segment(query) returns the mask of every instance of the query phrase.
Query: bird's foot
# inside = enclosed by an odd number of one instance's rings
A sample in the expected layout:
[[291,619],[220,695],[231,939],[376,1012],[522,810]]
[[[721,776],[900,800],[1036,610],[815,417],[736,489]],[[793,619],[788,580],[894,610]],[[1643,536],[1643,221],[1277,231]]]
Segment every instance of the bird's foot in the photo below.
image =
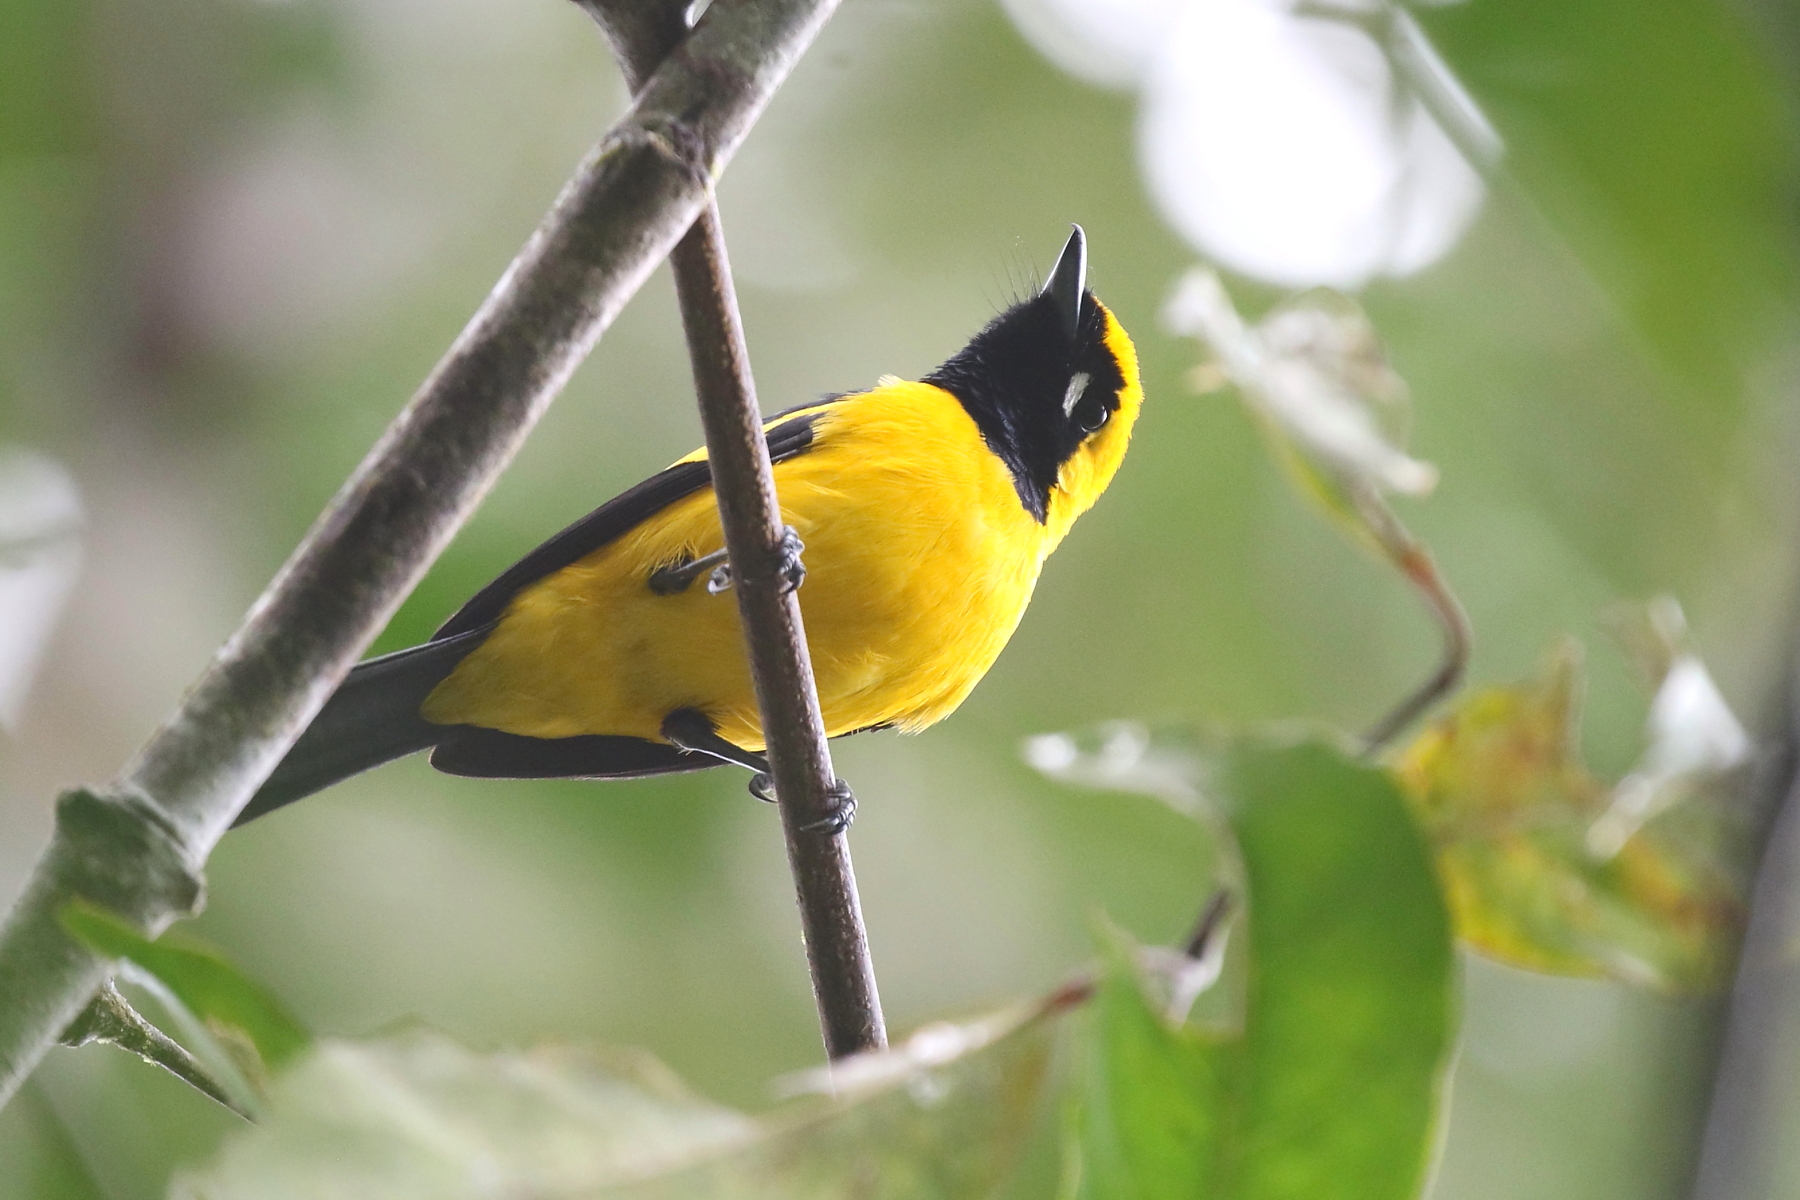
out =
[[820,832],[832,837],[847,831],[853,822],[857,806],[856,798],[848,785],[841,778],[835,780],[825,797],[827,808],[826,815],[820,819],[801,826],[802,830],[809,832]]
[[[661,725],[662,736],[671,744],[688,753],[704,754],[721,761],[740,765],[754,772],[747,788],[754,797],[767,803],[778,803],[773,778],[766,757],[738,746],[720,736],[713,721],[698,709],[682,708],[669,713]],[[806,832],[823,832],[831,836],[846,831],[853,821],[858,801],[843,779],[836,779],[825,795],[825,817],[799,827]]]
[[[706,556],[658,568],[650,577],[650,588],[659,595],[683,593],[702,574],[708,574],[706,587],[709,594],[720,594],[732,588],[734,576],[727,552],[720,550]],[[773,575],[783,595],[797,590],[805,578],[806,570],[802,557],[804,544],[791,526],[785,526],[776,546]]]
[[699,576],[710,571],[713,576],[708,585],[708,591],[716,593],[724,588],[712,586],[722,572],[727,582],[724,586],[729,586],[729,570],[727,552],[723,549],[702,557],[660,567],[649,576],[649,587],[658,595],[672,595],[686,591]]
[[781,537],[776,548],[777,557],[776,574],[782,595],[793,592],[800,587],[806,577],[806,568],[802,559],[804,544],[793,527],[784,525]]
[[[804,544],[791,526],[785,526],[776,546],[772,575],[780,594],[784,595],[797,590],[805,578],[806,570],[802,557]],[[708,592],[718,594],[730,589],[734,581],[733,569],[728,562],[714,568],[707,582]]]
[[[858,800],[843,779],[837,779],[826,795],[826,816],[816,821],[805,824],[800,827],[805,832],[822,832],[831,837],[847,830],[853,822]],[[766,773],[757,773],[749,783],[749,791],[756,798],[767,803],[778,803],[772,777]]]

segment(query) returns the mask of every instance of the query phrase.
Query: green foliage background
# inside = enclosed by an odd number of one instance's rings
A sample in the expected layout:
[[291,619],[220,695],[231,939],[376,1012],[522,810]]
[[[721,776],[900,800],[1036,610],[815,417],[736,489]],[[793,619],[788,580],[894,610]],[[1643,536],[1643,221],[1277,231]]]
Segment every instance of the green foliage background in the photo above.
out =
[[[47,835],[54,790],[109,775],[160,718],[471,311],[624,95],[587,18],[559,0],[0,1],[0,435],[58,456],[76,475],[90,508],[88,569],[20,732],[0,750],[0,893],[9,898]],[[1018,763],[1020,737],[1115,716],[1183,715],[1239,723],[1300,714],[1362,727],[1425,670],[1436,644],[1411,599],[1292,498],[1237,406],[1184,388],[1194,348],[1160,333],[1155,313],[1190,254],[1159,221],[1137,181],[1130,99],[1074,84],[1034,55],[995,7],[949,0],[856,0],[831,25],[724,180],[722,202],[765,408],[932,367],[1049,263],[1071,219],[1091,234],[1094,286],[1138,338],[1150,399],[1125,472],[1052,563],[1012,648],[959,715],[919,739],[855,738],[837,751],[863,802],[853,843],[890,1021],[898,1029],[1043,989],[1088,957],[1099,911],[1147,942],[1178,940],[1204,896],[1212,851],[1195,827],[1151,802],[1058,789]],[[1467,1],[1425,21],[1508,142],[1519,187],[1500,190],[1451,259],[1364,296],[1417,400],[1413,447],[1444,470],[1438,495],[1405,509],[1472,610],[1479,679],[1518,678],[1567,629],[1593,641],[1602,605],[1665,590],[1680,597],[1725,694],[1750,718],[1763,713],[1787,641],[1793,564],[1795,24],[1777,4]],[[568,1035],[647,1047],[720,1100],[755,1108],[774,1074],[813,1063],[818,1045],[775,821],[725,773],[622,786],[453,781],[412,762],[385,769],[227,839],[212,862],[210,909],[197,926],[319,1030],[364,1033],[411,1013],[478,1047]],[[1468,964],[1466,1026],[1437,1197],[1660,1197],[1685,1193],[1717,1006]],[[660,274],[602,344],[484,508],[377,647],[410,644],[529,545],[699,442],[672,296]],[[174,1164],[205,1154],[236,1120],[127,1056],[95,1048],[57,1053],[0,1122],[0,1196],[157,1196]],[[1594,652],[1585,750],[1604,773],[1635,756],[1644,704],[1622,663]]]

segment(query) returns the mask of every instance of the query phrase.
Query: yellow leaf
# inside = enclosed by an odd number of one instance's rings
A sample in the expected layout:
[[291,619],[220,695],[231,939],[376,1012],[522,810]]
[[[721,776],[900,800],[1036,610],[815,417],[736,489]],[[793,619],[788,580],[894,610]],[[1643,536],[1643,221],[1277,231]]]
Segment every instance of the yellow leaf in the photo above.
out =
[[1523,684],[1477,691],[1424,731],[1396,764],[1395,771],[1436,852],[1437,867],[1461,938],[1479,952],[1519,967],[1562,974],[1605,977],[1677,991],[1713,989],[1727,981],[1745,913],[1738,885],[1711,857],[1704,840],[1670,836],[1669,817],[1707,814],[1671,810],[1642,826],[1612,854],[1596,854],[1588,831],[1607,809],[1612,791],[1580,761],[1577,738],[1580,685],[1580,648],[1570,640],[1553,650],[1539,678]]

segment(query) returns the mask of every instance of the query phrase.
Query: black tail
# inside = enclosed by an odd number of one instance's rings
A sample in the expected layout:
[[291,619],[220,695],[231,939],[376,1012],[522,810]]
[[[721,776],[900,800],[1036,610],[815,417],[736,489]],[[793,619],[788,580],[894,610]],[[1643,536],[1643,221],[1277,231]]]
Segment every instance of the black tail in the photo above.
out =
[[434,746],[452,727],[434,724],[419,716],[419,707],[437,684],[490,633],[491,625],[367,661],[354,668],[233,823],[235,827],[381,763]]

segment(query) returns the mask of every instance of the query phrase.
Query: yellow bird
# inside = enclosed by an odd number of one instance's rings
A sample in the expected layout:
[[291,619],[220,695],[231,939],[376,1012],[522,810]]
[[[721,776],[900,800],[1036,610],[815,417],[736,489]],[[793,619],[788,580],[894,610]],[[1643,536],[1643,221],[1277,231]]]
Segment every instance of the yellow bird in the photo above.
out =
[[[826,731],[832,737],[873,729],[920,730],[952,713],[993,664],[1024,614],[1043,562],[1110,482],[1123,457],[1142,398],[1135,349],[1115,317],[1086,289],[1086,237],[1077,225],[1042,291],[1000,314],[955,355],[918,383],[885,376],[873,389],[833,396],[782,414],[764,425],[784,520],[805,551],[801,604]],[[691,770],[731,761],[762,771],[764,743],[705,452],[700,450],[619,496],[540,546],[472,598],[426,644],[365,662],[354,669],[238,818],[243,822],[388,760],[429,748],[436,769],[462,776],[622,778]],[[854,808],[846,790],[841,826]]]

